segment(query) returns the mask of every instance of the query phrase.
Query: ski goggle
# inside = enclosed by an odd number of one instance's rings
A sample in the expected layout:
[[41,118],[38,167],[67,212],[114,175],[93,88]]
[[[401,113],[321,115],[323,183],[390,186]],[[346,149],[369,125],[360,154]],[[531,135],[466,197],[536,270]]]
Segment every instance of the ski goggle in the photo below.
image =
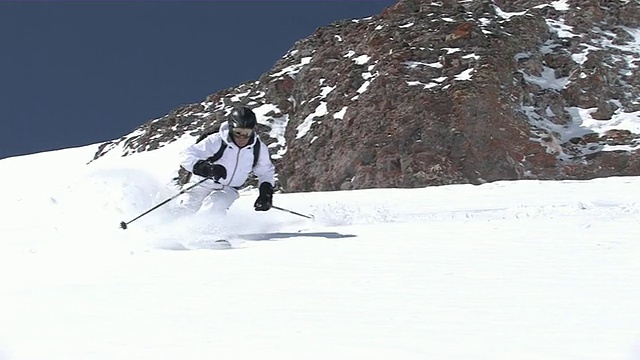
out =
[[251,136],[253,132],[253,129],[245,128],[233,128],[232,131],[233,135],[237,137],[244,137],[246,138]]

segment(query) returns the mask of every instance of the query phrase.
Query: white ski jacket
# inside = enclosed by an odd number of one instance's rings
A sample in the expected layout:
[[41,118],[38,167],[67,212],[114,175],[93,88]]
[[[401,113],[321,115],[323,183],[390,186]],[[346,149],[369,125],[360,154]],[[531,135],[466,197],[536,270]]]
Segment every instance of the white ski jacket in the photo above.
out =
[[[231,139],[228,125],[225,121],[220,127],[218,132],[210,135],[203,140],[186,148],[181,154],[182,156],[181,166],[192,172],[195,163],[199,160],[205,160],[219,151],[222,142],[225,142],[227,146],[222,155],[215,163],[224,166],[227,171],[227,177],[218,181],[221,185],[226,185],[237,188],[243,185],[252,171],[258,177],[259,185],[266,181],[275,187],[275,168],[270,158],[267,146],[262,141],[258,141],[257,134],[254,135],[253,142],[240,149]],[[259,160],[253,168],[254,156],[253,146],[261,146]],[[213,180],[209,180],[204,183],[214,184]],[[194,174],[199,179],[203,178]]]

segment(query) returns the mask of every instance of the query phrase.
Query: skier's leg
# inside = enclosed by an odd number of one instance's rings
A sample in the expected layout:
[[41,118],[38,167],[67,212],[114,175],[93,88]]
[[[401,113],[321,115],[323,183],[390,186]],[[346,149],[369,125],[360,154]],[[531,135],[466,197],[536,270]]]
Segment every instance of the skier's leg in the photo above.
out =
[[[193,188],[187,192],[181,195],[177,199],[177,203],[180,208],[186,211],[191,212],[196,212],[201,206],[204,199],[211,193],[214,188],[206,184],[207,182]],[[192,182],[187,183],[185,186],[189,186],[193,183],[193,179]]]
[[202,200],[202,205],[198,211],[198,213],[208,212],[213,213],[217,215],[226,215],[227,210],[228,210],[235,200],[239,199],[239,194],[237,190],[231,187],[226,186],[221,189],[214,190],[209,194]]

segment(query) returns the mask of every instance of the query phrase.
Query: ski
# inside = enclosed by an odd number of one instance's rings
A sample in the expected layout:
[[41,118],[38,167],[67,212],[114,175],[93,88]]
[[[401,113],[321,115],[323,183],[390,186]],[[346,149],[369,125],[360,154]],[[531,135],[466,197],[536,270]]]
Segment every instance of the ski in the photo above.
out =
[[155,248],[165,250],[219,250],[232,249],[233,247],[229,241],[225,239],[218,239],[216,240],[208,240],[204,241],[202,240],[191,242],[187,242],[171,241],[165,240],[157,242],[152,246]]
[[218,239],[213,242],[214,247],[212,248],[217,249],[227,249],[232,248],[232,247],[231,243],[227,240],[223,239]]

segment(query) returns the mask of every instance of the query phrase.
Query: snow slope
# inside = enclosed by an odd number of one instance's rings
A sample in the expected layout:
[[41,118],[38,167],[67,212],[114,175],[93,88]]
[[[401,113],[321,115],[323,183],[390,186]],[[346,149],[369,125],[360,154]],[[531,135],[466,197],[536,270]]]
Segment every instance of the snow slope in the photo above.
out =
[[[314,222],[277,210],[259,214],[251,209],[256,193],[246,190],[225,219],[181,214],[172,202],[131,224],[128,230],[118,229],[119,222],[129,220],[177,192],[168,183],[177,162],[177,144],[124,158],[108,158],[88,164],[96,145],[0,160],[0,198],[3,217],[0,226],[0,360],[205,359],[505,359],[640,360],[640,191],[640,178],[626,177],[581,181],[519,181],[409,189],[387,189],[275,195],[275,205],[317,216]],[[220,237],[230,238],[234,250],[205,250],[207,243]],[[174,252],[176,243],[195,250]]]

